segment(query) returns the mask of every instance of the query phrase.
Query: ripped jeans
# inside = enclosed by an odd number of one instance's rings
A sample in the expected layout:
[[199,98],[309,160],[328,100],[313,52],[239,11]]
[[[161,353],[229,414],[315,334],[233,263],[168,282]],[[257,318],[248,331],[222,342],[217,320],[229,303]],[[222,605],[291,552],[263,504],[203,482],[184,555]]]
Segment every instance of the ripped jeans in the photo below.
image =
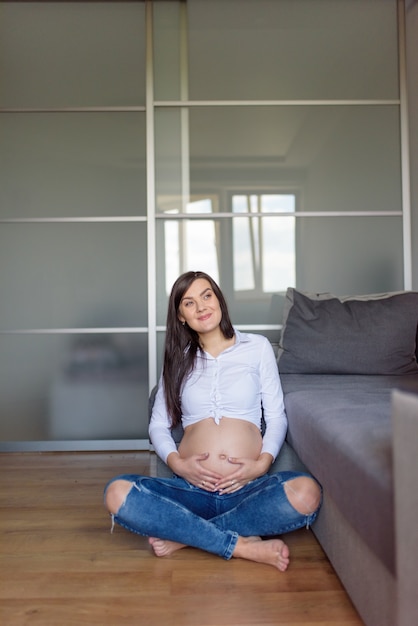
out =
[[318,509],[307,515],[298,512],[289,502],[284,489],[285,482],[304,474],[286,471],[257,478],[234,493],[228,494],[213,493],[192,485],[178,476],[171,478],[158,478],[127,474],[116,477],[109,482],[106,488],[115,480],[124,480],[132,482],[132,487],[123,503],[113,518],[114,522],[134,533],[174,541],[212,553],[227,559],[231,558],[239,536],[270,536],[283,534],[311,524],[316,518]]

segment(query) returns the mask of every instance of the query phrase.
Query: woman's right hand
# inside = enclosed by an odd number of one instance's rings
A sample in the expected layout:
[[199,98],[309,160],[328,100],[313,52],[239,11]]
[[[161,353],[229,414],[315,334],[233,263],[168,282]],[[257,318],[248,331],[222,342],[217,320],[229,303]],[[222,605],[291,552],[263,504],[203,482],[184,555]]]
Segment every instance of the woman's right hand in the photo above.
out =
[[204,467],[201,463],[209,458],[209,453],[205,453],[184,458],[174,451],[167,457],[167,463],[173,472],[195,486],[210,491],[217,491],[216,486],[223,476]]

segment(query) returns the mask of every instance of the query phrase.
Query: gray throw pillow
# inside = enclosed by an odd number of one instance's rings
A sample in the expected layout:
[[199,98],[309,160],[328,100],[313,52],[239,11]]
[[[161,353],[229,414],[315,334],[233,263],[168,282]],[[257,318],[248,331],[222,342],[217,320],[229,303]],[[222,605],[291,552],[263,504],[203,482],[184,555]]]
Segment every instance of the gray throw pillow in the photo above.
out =
[[278,356],[279,371],[283,373],[392,375],[418,373],[418,367],[415,353],[418,322],[418,292],[402,292],[340,299],[329,294],[308,295],[289,287],[286,295],[287,303]]

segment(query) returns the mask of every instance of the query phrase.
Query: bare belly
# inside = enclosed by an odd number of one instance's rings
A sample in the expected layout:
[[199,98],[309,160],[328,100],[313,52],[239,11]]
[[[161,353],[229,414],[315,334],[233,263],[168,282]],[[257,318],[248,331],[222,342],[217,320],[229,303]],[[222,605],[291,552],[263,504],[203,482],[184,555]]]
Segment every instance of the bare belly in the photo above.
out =
[[237,467],[228,462],[228,458],[233,457],[251,458],[255,460],[259,457],[262,445],[262,439],[260,431],[254,424],[241,419],[223,417],[218,426],[211,417],[187,427],[179,447],[179,455],[185,458],[198,454],[209,453],[209,458],[201,464],[213,471],[225,476],[235,471]]

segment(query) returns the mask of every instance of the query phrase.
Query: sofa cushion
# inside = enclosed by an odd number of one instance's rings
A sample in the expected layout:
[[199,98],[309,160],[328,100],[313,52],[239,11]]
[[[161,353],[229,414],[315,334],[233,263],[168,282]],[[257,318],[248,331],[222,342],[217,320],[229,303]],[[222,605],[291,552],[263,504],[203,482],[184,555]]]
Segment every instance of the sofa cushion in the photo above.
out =
[[278,355],[280,373],[336,374],[400,375],[418,372],[418,366],[415,352],[418,322],[418,292],[408,292],[348,298],[341,299],[330,294],[308,295],[289,287],[286,296],[285,315]]

